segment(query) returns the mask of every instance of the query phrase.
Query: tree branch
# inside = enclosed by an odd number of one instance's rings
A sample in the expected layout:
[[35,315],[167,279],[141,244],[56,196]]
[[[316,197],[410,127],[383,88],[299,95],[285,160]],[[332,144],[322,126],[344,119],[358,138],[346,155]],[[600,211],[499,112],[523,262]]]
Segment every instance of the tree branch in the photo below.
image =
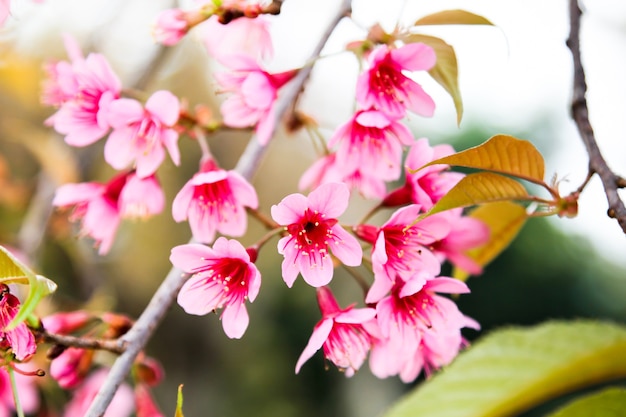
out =
[[73,347],[85,349],[91,349],[104,350],[119,354],[124,353],[124,345],[120,340],[100,339],[85,337],[80,337],[50,333],[44,330],[39,333],[39,337],[41,337],[44,342],[69,347]]
[[577,0],[570,0],[570,33],[567,41],[567,45],[571,51],[574,65],[574,77],[573,96],[571,108],[573,117],[586,148],[589,156],[589,174],[597,173],[602,182],[609,206],[607,213],[609,217],[615,218],[624,232],[626,234],[626,208],[618,193],[618,188],[622,188],[624,180],[610,169],[600,151],[589,119],[587,103],[585,97],[587,89],[584,70],[581,59],[580,48],[580,25],[582,12],[578,5]]
[[[112,367],[107,378],[87,411],[86,417],[99,417],[103,415],[111,401],[117,389],[126,377],[137,355],[144,347],[171,305],[184,282],[189,278],[189,274],[184,274],[179,270],[173,267],[157,290],[146,308],[134,325],[121,339],[125,347],[125,351],[116,361]],[[297,97],[299,92],[311,73],[312,66],[305,66],[284,89],[283,93],[276,102],[274,110],[275,126],[282,119],[290,104]],[[257,138],[253,136],[241,157],[235,169],[247,179],[251,179],[258,167],[267,149],[259,144]],[[351,0],[342,0],[339,10],[334,16],[312,54],[312,58],[319,56],[323,47],[339,21],[348,14],[351,8]]]

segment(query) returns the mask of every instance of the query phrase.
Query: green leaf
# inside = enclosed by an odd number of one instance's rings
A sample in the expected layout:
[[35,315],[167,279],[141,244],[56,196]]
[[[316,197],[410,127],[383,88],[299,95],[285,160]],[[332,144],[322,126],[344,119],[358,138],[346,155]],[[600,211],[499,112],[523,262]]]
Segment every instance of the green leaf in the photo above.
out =
[[433,161],[416,170],[432,165],[443,164],[465,167],[495,172],[512,176],[532,182],[550,188],[543,182],[545,167],[545,163],[542,156],[532,143],[507,135],[495,135],[482,144],[454,154]]
[[626,409],[626,389],[622,388],[613,387],[588,395],[579,398],[575,400],[553,413],[548,415],[548,417],[587,417],[591,416],[610,417],[623,417]]
[[494,26],[494,24],[484,17],[464,10],[455,9],[453,10],[448,10],[442,11],[422,17],[414,23],[414,26],[427,25],[456,25],[460,24],[467,25],[489,25]]
[[513,200],[527,200],[533,198],[527,192],[525,188],[517,181],[508,177],[490,172],[479,172],[477,173],[469,174],[464,177],[428,211],[424,217],[440,212],[455,208],[465,207],[498,201]]
[[[483,267],[490,263],[493,259],[506,249],[521,229],[528,217],[525,208],[519,205],[509,201],[501,201],[483,205],[478,207],[469,214],[470,217],[478,219],[488,226],[490,232],[489,241],[480,247],[471,250],[465,253],[479,265]],[[451,276],[461,280],[465,280],[469,277],[469,273],[459,268],[455,267]]]
[[27,317],[31,315],[41,299],[41,298],[54,292],[57,286],[54,282],[42,276],[35,274],[32,270],[22,263],[4,247],[0,246],[0,282],[7,284],[12,283],[25,284],[29,285],[29,291],[26,299],[21,305],[19,312],[15,317],[7,326],[5,330],[11,330],[24,321]]
[[182,392],[183,384],[180,384],[178,387],[177,402],[176,406],[175,415],[174,417],[184,417],[182,409],[183,405],[183,394]]
[[459,125],[461,121],[463,113],[463,106],[461,94],[458,82],[458,66],[455,52],[452,46],[448,44],[443,40],[439,38],[431,36],[418,34],[412,34],[406,37],[405,42],[420,42],[428,45],[433,48],[437,56],[437,60],[434,67],[429,70],[429,74],[449,93],[453,100],[457,115],[457,124]]
[[562,394],[603,382],[626,377],[626,328],[615,324],[586,320],[568,322],[556,321],[529,328],[508,328],[491,333],[459,355],[454,362],[399,401],[383,416],[388,417],[440,416],[453,417],[500,417],[516,415]]

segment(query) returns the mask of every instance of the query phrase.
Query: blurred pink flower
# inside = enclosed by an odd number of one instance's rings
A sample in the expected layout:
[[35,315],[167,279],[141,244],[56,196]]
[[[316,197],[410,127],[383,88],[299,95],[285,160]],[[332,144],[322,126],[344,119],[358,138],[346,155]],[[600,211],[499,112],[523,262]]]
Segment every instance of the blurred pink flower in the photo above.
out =
[[12,330],[4,330],[15,317],[18,313],[20,309],[20,300],[9,292],[9,287],[5,284],[0,284],[0,348],[5,350],[10,349],[17,360],[22,361],[35,354],[37,348],[33,334],[23,321]]
[[257,296],[261,285],[261,276],[245,248],[237,241],[221,237],[216,240],[212,248],[198,244],[189,244],[177,246],[172,249],[170,259],[173,265],[192,276],[183,286],[178,295],[178,303],[188,314],[203,315],[220,308],[224,309],[221,316],[223,329],[228,337],[237,339],[242,337],[249,324],[249,318],[245,304],[246,300],[253,302]]
[[164,414],[160,410],[156,404],[151,394],[149,387],[146,384],[140,383],[136,385],[134,390],[136,407],[136,417],[164,417]]
[[362,250],[357,240],[340,226],[336,218],[346,210],[350,194],[347,186],[342,183],[326,183],[315,189],[306,197],[301,194],[293,194],[286,196],[279,204],[271,206],[271,215],[276,222],[284,226],[288,235],[278,241],[278,251],[285,257],[282,263],[282,273],[285,283],[291,288],[299,272],[310,286],[318,287],[328,284],[332,279],[334,267],[329,251],[345,264],[351,266],[360,265],[362,257]]
[[[133,171],[119,174],[105,184],[94,182],[89,183],[65,184],[58,189],[52,203],[55,206],[66,208],[73,207],[73,211],[70,217],[70,221],[81,221],[81,234],[93,238],[101,255],[107,254],[111,247],[121,218],[134,218],[141,214],[143,218],[157,213],[162,210],[164,197],[156,179],[152,176],[143,179],[137,178]],[[127,191],[126,187],[131,187]]]
[[3,25],[10,14],[10,0],[0,0],[0,27]]
[[414,81],[405,75],[402,71],[425,71],[430,69],[436,64],[436,56],[434,51],[430,46],[420,43],[411,43],[398,48],[391,48],[386,45],[379,46],[368,57],[369,68],[360,75],[357,81],[356,98],[360,106],[366,109],[375,108],[393,118],[399,118],[404,116],[407,109],[420,115],[429,117],[433,115],[435,107],[434,100]]
[[180,9],[168,9],[160,12],[155,21],[152,31],[153,36],[156,41],[162,45],[171,46],[179,42],[185,35],[189,29],[187,21],[185,18],[185,12]]
[[347,171],[337,162],[336,153],[331,153],[319,159],[310,166],[302,175],[299,182],[299,189],[316,188],[323,184],[331,182],[343,182],[352,190],[356,190],[367,199],[381,199],[385,196],[386,190],[385,182],[369,170],[356,166],[351,171]]
[[371,337],[365,330],[362,323],[373,319],[376,314],[376,310],[372,308],[361,308],[355,309],[353,305],[345,309],[340,309],[329,287],[322,286],[317,289],[317,299],[322,315],[322,320],[316,324],[309,341],[296,364],[296,374],[300,371],[303,364],[315,354],[319,349],[323,347],[324,357],[333,363],[339,368],[345,371],[346,377],[351,377],[361,366],[367,357],[371,344]]
[[243,54],[231,54],[223,57],[224,64],[231,69],[226,72],[215,73],[215,76],[223,92],[234,93],[221,105],[221,110],[225,124],[232,127],[245,127],[257,125],[255,129],[259,142],[263,145],[267,144],[274,128],[274,115],[273,106],[276,100],[280,88],[293,78],[297,71],[289,71],[275,74],[271,74],[262,69],[258,63],[251,57]]
[[62,354],[52,360],[50,367],[50,375],[58,382],[59,386],[65,389],[70,389],[75,387],[84,380],[91,367],[93,355],[93,351],[72,347],[68,347]]
[[409,129],[401,123],[389,117],[377,110],[358,110],[348,122],[338,127],[328,143],[329,148],[339,144],[337,152],[337,165],[342,168],[342,172],[347,173],[354,172],[357,168],[362,172],[367,172],[381,180],[388,181],[398,179],[401,173],[403,145],[409,146],[414,142],[413,137]]
[[480,220],[463,215],[461,208],[456,210],[450,210],[442,214],[446,215],[451,226],[450,231],[444,238],[432,244],[432,249],[435,255],[439,257],[441,262],[446,260],[465,271],[471,274],[476,275],[482,273],[482,267],[467,254],[469,250],[476,248],[488,242],[490,235],[490,230],[488,226]]
[[79,310],[75,311],[54,313],[41,319],[44,329],[50,333],[65,334],[69,334],[87,325],[95,317],[90,313],[83,310]]
[[[35,380],[36,376],[29,376],[14,372],[15,380],[22,410],[28,414],[34,414],[39,408],[40,402]],[[0,417],[10,417],[15,415],[15,407],[13,394],[9,375],[4,367],[0,367]],[[20,365],[21,370],[26,365]]]
[[180,162],[180,156],[177,144],[178,134],[173,128],[178,120],[180,112],[180,104],[176,96],[168,91],[161,90],[154,93],[147,101],[144,109],[140,103],[133,99],[117,99],[110,104],[107,119],[113,130],[106,143],[104,150],[105,159],[114,169],[121,169],[125,168],[135,161],[137,174],[141,179],[149,176],[156,171],[165,158],[164,148],[167,149],[173,161],[177,166]]
[[429,245],[447,236],[450,230],[450,226],[447,217],[435,214],[415,223],[421,211],[421,207],[417,204],[398,209],[380,229],[372,251],[372,262],[375,278],[374,282],[367,295],[366,302],[371,303],[379,300],[390,290],[397,276],[406,282],[414,277],[419,271],[434,277],[440,273],[440,262],[430,249]]
[[100,54],[92,53],[84,59],[76,41],[67,35],[65,39],[66,48],[72,63],[63,61],[47,66],[48,79],[44,84],[42,100],[45,104],[60,106],[59,110],[45,122],[52,124],[57,132],[65,135],[65,141],[71,146],[86,146],[92,144],[106,135],[110,128],[106,115],[109,104],[120,96],[121,82],[110,66],[105,57]]
[[242,236],[247,228],[247,215],[245,207],[256,209],[258,205],[258,198],[255,190],[244,177],[235,171],[227,171],[219,168],[212,159],[203,163],[199,172],[183,186],[173,201],[172,214],[175,221],[180,222],[188,219],[194,239],[203,243],[211,243],[215,238],[216,231],[231,236]]
[[412,202],[421,205],[424,211],[430,210],[433,206],[437,202],[463,178],[465,174],[449,171],[449,165],[433,165],[412,173],[431,161],[453,154],[455,150],[449,145],[439,145],[431,147],[426,138],[421,138],[410,148],[405,162],[406,172],[406,180],[403,186],[389,193],[382,203],[388,207],[407,204]]
[[377,323],[381,338],[374,343],[370,357],[370,367],[375,376],[382,378],[398,374],[403,382],[412,382],[418,375],[424,365],[430,370],[448,363],[454,358],[464,343],[459,330],[464,327],[479,328],[478,324],[473,320],[463,315],[452,300],[436,295],[435,292],[460,294],[470,292],[466,284],[456,279],[441,277],[424,279],[420,276],[416,276],[407,281],[396,280],[390,295],[379,301],[377,305]]
[[[89,407],[105,380],[109,372],[109,368],[100,368],[90,374],[80,386],[75,390],[72,398],[65,408],[64,417],[83,417],[86,413]],[[126,384],[122,384],[117,390],[110,404],[103,415],[103,417],[129,417],[133,412],[135,408],[133,390]]]
[[271,36],[269,30],[270,23],[266,16],[259,16],[255,18],[250,18],[244,17],[233,20],[225,24],[220,23],[218,16],[213,16],[199,27],[201,37],[204,42],[209,54],[222,64],[229,66],[229,61],[228,56],[235,54],[244,54],[256,59],[263,58],[267,58],[273,56],[273,46]]

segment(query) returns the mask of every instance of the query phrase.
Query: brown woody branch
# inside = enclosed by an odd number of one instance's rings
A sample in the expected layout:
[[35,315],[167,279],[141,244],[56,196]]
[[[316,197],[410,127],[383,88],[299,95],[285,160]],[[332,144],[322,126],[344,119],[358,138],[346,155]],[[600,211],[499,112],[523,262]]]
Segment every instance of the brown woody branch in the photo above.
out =
[[570,0],[570,33],[566,43],[572,53],[574,68],[574,77],[573,96],[571,108],[573,118],[576,124],[589,156],[589,177],[595,173],[599,176],[602,182],[609,206],[607,213],[609,217],[616,219],[622,229],[626,234],[626,208],[618,193],[618,188],[623,188],[626,181],[611,170],[602,155],[599,148],[589,119],[587,103],[585,98],[587,87],[584,70],[581,60],[580,45],[580,25],[582,12],[578,5],[577,0]]
[[45,331],[38,332],[38,336],[46,343],[51,343],[65,347],[73,347],[85,349],[89,349],[104,350],[118,354],[122,354],[125,349],[125,343],[120,339],[101,339],[85,337],[80,337],[50,333],[44,330]]

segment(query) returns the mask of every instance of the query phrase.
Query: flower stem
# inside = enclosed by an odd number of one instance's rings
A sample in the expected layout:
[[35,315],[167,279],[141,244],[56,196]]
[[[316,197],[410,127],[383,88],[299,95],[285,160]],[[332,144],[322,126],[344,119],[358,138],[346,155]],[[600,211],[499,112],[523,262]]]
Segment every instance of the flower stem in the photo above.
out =
[[24,417],[24,414],[19,397],[15,378],[14,369],[7,365],[6,369],[9,375],[12,393],[13,398],[16,412],[19,417]]

